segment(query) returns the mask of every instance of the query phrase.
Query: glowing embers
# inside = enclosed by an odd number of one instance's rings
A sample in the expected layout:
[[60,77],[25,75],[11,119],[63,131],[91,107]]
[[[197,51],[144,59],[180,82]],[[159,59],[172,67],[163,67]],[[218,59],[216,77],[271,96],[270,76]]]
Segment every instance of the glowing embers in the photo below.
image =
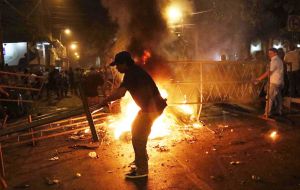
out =
[[278,132],[274,130],[270,132],[269,137],[274,141],[276,141],[279,137]]

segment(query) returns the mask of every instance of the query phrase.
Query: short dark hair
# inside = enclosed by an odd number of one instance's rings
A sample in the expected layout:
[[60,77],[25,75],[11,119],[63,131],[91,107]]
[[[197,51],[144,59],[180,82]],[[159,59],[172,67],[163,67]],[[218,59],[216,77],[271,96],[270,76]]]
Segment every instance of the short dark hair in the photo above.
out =
[[278,54],[278,49],[274,48],[269,48],[268,51],[271,51],[277,54]]

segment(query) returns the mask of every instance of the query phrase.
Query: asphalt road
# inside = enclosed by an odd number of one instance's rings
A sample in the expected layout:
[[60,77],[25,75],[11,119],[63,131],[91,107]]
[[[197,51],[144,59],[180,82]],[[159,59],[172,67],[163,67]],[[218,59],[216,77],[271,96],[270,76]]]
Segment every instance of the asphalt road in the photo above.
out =
[[[47,189],[78,190],[88,190],[159,189],[179,189],[224,190],[264,190],[268,189],[275,190],[293,190],[300,189],[300,164],[299,160],[300,150],[300,129],[297,115],[276,122],[263,120],[251,114],[247,114],[219,106],[210,106],[202,117],[205,126],[198,129],[176,129],[176,135],[172,133],[168,136],[160,139],[150,140],[148,145],[150,173],[148,179],[140,180],[124,180],[124,174],[130,169],[128,165],[133,159],[133,152],[130,142],[125,138],[121,140],[113,140],[108,129],[108,134],[98,148],[94,150],[86,149],[75,149],[70,147],[77,144],[88,143],[89,141],[70,140],[67,136],[53,138],[39,142],[35,147],[24,145],[3,150],[6,175],[6,180],[10,189],[24,188],[36,190]],[[91,158],[88,153],[94,151],[98,154],[97,158]],[[277,133],[276,140],[272,139],[270,135],[275,129]],[[48,160],[55,157],[57,155],[57,160]],[[289,120],[294,120],[293,125]]]

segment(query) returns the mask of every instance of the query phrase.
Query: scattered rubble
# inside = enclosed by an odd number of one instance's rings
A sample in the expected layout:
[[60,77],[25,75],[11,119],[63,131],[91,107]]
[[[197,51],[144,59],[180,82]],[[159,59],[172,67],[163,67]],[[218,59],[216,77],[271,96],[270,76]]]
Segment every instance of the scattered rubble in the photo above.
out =
[[48,177],[46,177],[45,180],[47,185],[53,185],[61,183],[59,182],[61,181],[55,178],[52,178],[52,179]]
[[230,165],[238,165],[242,163],[243,162],[237,161],[232,161],[231,160]]
[[28,184],[22,184],[20,185],[14,186],[15,189],[25,189],[30,188],[30,185]]
[[224,180],[224,176],[222,175],[218,175],[214,176],[210,176],[211,179],[215,181],[220,181]]
[[262,182],[262,181],[261,177],[254,175],[252,175],[251,178],[252,180],[258,182]]
[[98,148],[99,146],[99,144],[77,144],[75,145],[69,146],[69,148],[78,149],[93,149],[93,150]]
[[57,156],[55,156],[53,157],[47,160],[51,161],[54,161],[59,160],[59,157]]
[[242,145],[246,143],[245,141],[239,140],[234,140],[236,141],[232,141],[231,140],[230,145]]
[[170,150],[166,145],[162,145],[158,144],[157,145],[152,148],[154,148],[159,152],[166,152]]

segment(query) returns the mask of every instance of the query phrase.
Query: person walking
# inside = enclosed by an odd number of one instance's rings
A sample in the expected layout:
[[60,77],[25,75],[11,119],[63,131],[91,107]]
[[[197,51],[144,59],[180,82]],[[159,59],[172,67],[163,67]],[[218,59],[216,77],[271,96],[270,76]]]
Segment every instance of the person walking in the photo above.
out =
[[119,88],[116,89],[107,97],[100,103],[100,106],[103,106],[107,104],[112,101],[119,99],[125,95],[126,91],[129,91],[133,99],[140,109],[131,127],[132,143],[135,155],[135,159],[134,162],[137,168],[126,174],[125,178],[131,179],[144,178],[148,176],[148,158],[146,149],[148,137],[151,131],[151,127],[154,121],[160,116],[167,105],[166,100],[162,98],[158,89],[154,81],[150,75],[144,70],[140,67],[134,63],[130,53],[126,51],[122,51],[115,55],[115,59],[109,66],[116,66],[118,72],[123,73],[124,77],[121,83]]
[[267,96],[268,103],[266,103],[264,116],[267,117],[271,117],[275,115],[282,115],[282,97],[281,90],[283,89],[284,83],[284,74],[283,63],[281,59],[279,58],[277,49],[271,47],[268,51],[268,55],[271,60],[269,69],[255,80],[255,84],[256,84],[269,76],[270,76],[269,93],[266,93],[270,96],[268,98]]

